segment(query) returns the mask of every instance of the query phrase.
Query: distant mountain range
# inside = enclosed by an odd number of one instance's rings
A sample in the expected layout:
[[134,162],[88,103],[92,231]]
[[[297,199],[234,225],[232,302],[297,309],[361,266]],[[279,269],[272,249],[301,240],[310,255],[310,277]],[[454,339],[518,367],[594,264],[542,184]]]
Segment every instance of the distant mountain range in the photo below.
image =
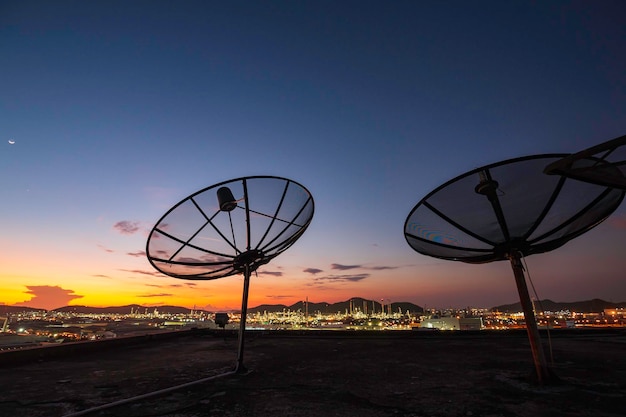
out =
[[[67,306],[58,308],[50,311],[63,312],[72,312],[92,314],[130,314],[131,311],[141,313],[152,312],[156,309],[160,312],[172,314],[182,314],[189,313],[191,309],[177,306],[153,306],[147,307],[135,304],[132,305],[104,307],[94,307],[78,305]],[[0,305],[0,315],[9,313],[10,314],[27,311],[40,311],[45,310],[36,308],[20,306],[16,306]],[[204,310],[196,310],[200,312]]]
[[[324,314],[358,310],[366,313],[381,312],[383,306],[379,301],[369,300],[360,297],[356,297],[345,301],[334,303],[328,303],[324,302],[318,303],[309,302],[307,306],[303,300],[291,305],[275,304],[264,304],[248,309],[249,312],[254,313],[258,312],[262,313],[266,311],[269,313],[287,310],[296,311],[300,310],[303,312],[308,309],[309,314],[313,314],[317,312]],[[412,313],[424,312],[422,307],[408,302],[394,302],[389,304],[384,305],[385,311],[399,312],[399,310],[404,313],[408,310]]]
[[[52,311],[65,312],[76,312],[94,314],[130,314],[131,312],[143,314],[144,313],[152,313],[155,309],[160,312],[170,314],[186,314],[192,311],[188,308],[177,306],[153,306],[147,307],[135,304],[131,304],[133,305],[106,307],[71,306],[67,306],[55,309]],[[197,311],[205,311],[203,310],[194,310]]]
[[[133,311],[141,313],[152,312],[156,309],[160,312],[171,314],[183,314],[191,312],[189,308],[177,306],[143,306],[134,304],[132,305],[105,307],[73,306],[67,306],[55,309],[52,311],[65,312],[72,312],[92,314],[129,314]],[[581,312],[601,312],[605,309],[616,308],[626,308],[626,302],[613,303],[598,299],[573,302],[556,302],[548,299],[535,302],[536,311],[556,311],[565,310]],[[367,313],[380,312],[383,307],[379,301],[369,300],[362,298],[356,297],[345,301],[334,303],[308,303],[308,313],[313,314],[319,312],[323,314],[359,310]],[[249,308],[248,313],[278,312],[286,310],[306,312],[307,308],[303,300],[291,305],[277,304],[265,304]],[[423,307],[407,302],[395,302],[385,305],[385,311],[418,313],[423,312]],[[21,306],[0,305],[0,315],[11,314],[27,311],[40,311],[44,309]],[[517,312],[522,311],[520,303],[515,303],[496,306],[491,308],[492,311],[509,312]],[[202,312],[207,310],[194,310]]]
[[[557,302],[548,299],[544,300],[536,301],[534,303],[536,311],[556,311],[567,310],[575,312],[601,312],[605,309],[618,308],[626,308],[626,302],[618,302],[620,303],[609,302],[599,299],[594,299],[585,301],[569,302]],[[491,311],[512,312],[517,312],[522,311],[521,305],[519,302],[513,304],[503,305],[492,307]]]
[[[156,309],[160,312],[170,314],[183,314],[191,312],[189,308],[174,306],[152,306],[148,307],[134,304],[133,305],[104,307],[93,307],[77,305],[67,306],[51,310],[59,312],[72,312],[92,314],[130,314],[131,311],[141,313],[148,313],[152,312]],[[382,307],[380,302],[361,298],[354,298],[342,302],[332,303],[308,303],[308,310],[311,315],[317,312],[324,314],[340,312],[351,311],[350,306],[352,302],[352,308],[362,311],[373,312],[380,312]],[[301,301],[288,306],[281,304],[272,305],[266,304],[248,308],[248,313],[279,312],[285,310],[295,311],[300,310],[304,312],[306,309],[305,302]],[[423,308],[414,304],[406,302],[391,303],[391,312],[397,312],[399,308],[402,312],[409,311],[413,313],[422,312]],[[41,311],[42,309],[28,307],[0,305],[0,314],[23,312],[24,311]],[[385,304],[385,311],[389,311],[389,306]],[[198,309],[194,311],[207,311]]]

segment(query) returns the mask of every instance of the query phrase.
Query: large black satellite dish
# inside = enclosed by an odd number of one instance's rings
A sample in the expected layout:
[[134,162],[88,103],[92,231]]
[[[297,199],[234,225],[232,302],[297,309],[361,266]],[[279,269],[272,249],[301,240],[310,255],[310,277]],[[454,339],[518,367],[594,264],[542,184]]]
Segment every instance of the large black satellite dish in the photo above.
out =
[[482,263],[509,259],[512,266],[524,315],[538,380],[542,384],[550,375],[540,342],[538,329],[524,275],[521,257],[553,250],[594,227],[608,217],[619,205],[624,197],[624,191],[613,188],[577,181],[572,181],[562,176],[551,176],[543,174],[544,166],[568,156],[564,154],[547,154],[512,159],[478,168],[457,177],[440,186],[423,198],[411,211],[404,224],[404,235],[409,245],[419,253],[437,258],[472,263]]
[[626,135],[619,137],[594,146],[565,157],[549,164],[544,170],[545,173],[560,175],[583,181],[601,185],[609,186],[626,190]]
[[154,268],[171,277],[190,280],[211,280],[238,274],[244,275],[238,354],[236,372],[244,372],[243,361],[243,349],[250,274],[293,245],[309,226],[314,213],[314,202],[311,194],[305,187],[291,180],[273,176],[250,176],[226,181],[203,189],[189,196],[172,207],[156,224],[149,235],[146,248],[147,258]]

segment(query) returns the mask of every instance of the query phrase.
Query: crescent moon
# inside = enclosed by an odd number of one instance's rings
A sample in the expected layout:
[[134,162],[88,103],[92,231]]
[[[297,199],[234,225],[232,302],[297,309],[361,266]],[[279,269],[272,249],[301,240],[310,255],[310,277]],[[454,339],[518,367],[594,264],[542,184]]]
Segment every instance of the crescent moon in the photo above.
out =
[[8,143],[11,145],[15,144],[15,141],[13,140],[8,140]]

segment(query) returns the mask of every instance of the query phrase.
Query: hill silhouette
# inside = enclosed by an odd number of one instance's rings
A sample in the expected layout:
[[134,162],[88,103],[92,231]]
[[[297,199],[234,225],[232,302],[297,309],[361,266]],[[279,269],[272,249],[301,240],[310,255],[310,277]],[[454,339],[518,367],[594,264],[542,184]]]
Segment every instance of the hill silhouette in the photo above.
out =
[[[557,311],[566,310],[578,312],[601,312],[605,309],[618,308],[626,308],[626,302],[618,302],[620,303],[609,302],[599,299],[595,299],[583,301],[571,302],[555,302],[549,299],[534,301],[536,311]],[[521,305],[518,301],[518,303],[502,305],[491,308],[492,311],[513,312],[522,311]]]
[[[93,307],[78,305],[67,306],[55,309],[52,311],[63,312],[74,312],[92,314],[131,314],[131,311],[142,314],[145,313],[151,313],[156,310],[161,313],[172,314],[187,314],[191,312],[191,309],[185,307],[175,306],[143,306],[136,304],[131,305],[103,307]],[[203,310],[193,310],[200,312],[207,312]]]
[[45,311],[45,309],[23,306],[1,305],[0,305],[0,315],[12,314],[20,312],[26,312]]
[[[316,303],[312,302],[308,302],[308,307],[306,301],[299,301],[289,306],[282,304],[273,305],[265,304],[248,309],[248,311],[254,313],[258,312],[260,313],[267,312],[269,313],[280,312],[284,310],[298,311],[299,310],[303,312],[308,310],[309,314],[313,314],[317,313],[326,314],[350,312],[356,310],[368,313],[381,313],[383,305],[379,302],[358,297],[355,297],[344,301],[333,303],[322,302]],[[393,302],[384,306],[385,311],[400,312],[405,313],[407,310],[411,313],[419,313],[423,312],[423,308],[412,303],[406,302]]]

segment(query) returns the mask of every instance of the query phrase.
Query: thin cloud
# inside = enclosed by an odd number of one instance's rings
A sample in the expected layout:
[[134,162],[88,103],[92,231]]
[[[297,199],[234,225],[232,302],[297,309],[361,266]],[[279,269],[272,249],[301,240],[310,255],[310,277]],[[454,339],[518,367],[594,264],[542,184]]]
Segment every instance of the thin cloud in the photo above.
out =
[[331,269],[340,270],[348,270],[353,269],[360,268],[363,266],[361,265],[345,265],[333,263],[332,265],[331,263]]
[[146,286],[157,288],[182,288],[184,287],[193,288],[197,287],[198,283],[188,282],[184,282],[186,283],[178,284],[167,284],[169,285],[155,284],[149,283],[143,284]]
[[97,247],[102,250],[108,253],[114,253],[115,251],[100,244],[98,244]]
[[95,274],[91,275],[92,277],[101,278],[109,278],[111,277],[106,275],[100,274]]
[[176,259],[177,262],[182,262],[192,264],[196,264],[203,263],[204,261],[198,258],[192,257],[181,257]]
[[307,268],[303,270],[303,272],[313,274],[311,275],[315,275],[319,273],[323,272],[323,270],[316,268]]
[[364,280],[370,276],[370,274],[365,273],[363,274],[354,274],[334,275],[330,275],[322,277],[316,277],[304,284],[306,288],[311,288],[315,291],[334,291],[346,284],[357,283]]
[[136,297],[145,298],[164,297],[169,297],[173,295],[174,294],[168,293],[159,293],[155,294],[147,294],[139,295]]
[[125,220],[117,222],[113,226],[113,228],[120,233],[126,235],[131,235],[139,231],[140,230],[139,223],[140,222],[136,222]]
[[330,275],[322,277],[315,277],[313,281],[320,282],[328,282],[332,283],[347,282],[358,282],[368,278],[371,274],[364,273],[362,274],[357,274],[335,275]]
[[369,267],[366,269],[375,270],[391,270],[399,268],[396,266],[375,266],[373,267]]
[[378,266],[352,265],[346,265],[333,263],[332,265],[331,263],[331,269],[338,270],[343,270],[341,271],[360,268],[370,270],[377,270],[375,271],[384,270],[389,270],[396,269],[399,267],[393,266],[382,265]]
[[[214,263],[216,262],[218,263],[223,261],[223,259],[215,255],[207,254],[200,258],[192,257],[186,257],[174,258],[178,262],[182,262],[192,264]],[[170,256],[167,253],[166,256]]]
[[149,275],[152,276],[161,276],[164,275],[160,273],[155,271],[156,272],[151,271],[139,270],[132,270],[120,269],[120,271],[127,272],[135,274]]
[[265,275],[276,276],[278,277],[283,276],[283,272],[277,271],[260,271],[259,270],[258,275]]
[[307,288],[311,288],[317,292],[318,291],[335,291],[337,290],[337,286],[333,285],[328,285],[324,283],[312,282],[310,282],[303,285]]
[[127,252],[127,255],[135,257],[142,257],[146,256],[146,252],[144,251],[139,251],[135,252]]
[[288,299],[293,298],[293,295],[268,295],[265,297],[275,300]]

